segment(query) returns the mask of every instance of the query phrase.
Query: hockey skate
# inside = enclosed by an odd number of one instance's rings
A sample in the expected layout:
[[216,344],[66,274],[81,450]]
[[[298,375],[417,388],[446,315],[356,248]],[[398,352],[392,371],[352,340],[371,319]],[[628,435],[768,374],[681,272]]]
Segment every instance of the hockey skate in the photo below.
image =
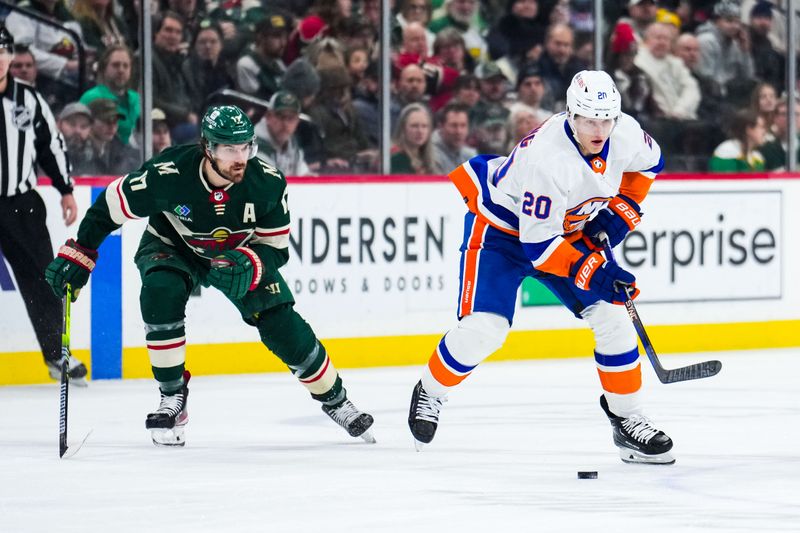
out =
[[447,400],[444,397],[440,398],[431,397],[423,387],[422,382],[419,381],[413,391],[410,407],[408,422],[411,432],[415,440],[415,447],[417,451],[421,451],[425,444],[429,443],[433,440],[438,424],[439,413],[443,403]]
[[147,415],[146,422],[146,428],[150,430],[153,443],[158,446],[185,446],[184,432],[188,419],[188,382],[191,375],[185,370],[184,375],[184,385],[178,392],[172,395],[167,395],[161,392],[160,404],[157,410]]
[[346,399],[344,401],[335,406],[322,405],[322,409],[331,419],[348,432],[351,437],[360,437],[368,443],[373,443],[377,442],[369,429],[372,425],[374,421],[372,416],[357,409],[350,400]]
[[[87,387],[88,385],[86,378],[88,373],[86,366],[79,360],[73,356],[70,356],[69,361],[68,375],[72,384],[81,387]],[[61,376],[63,358],[59,358],[54,360],[45,360],[46,365],[51,379],[60,380]]]
[[654,427],[646,417],[639,415],[633,415],[627,418],[620,417],[610,411],[605,396],[601,395],[599,403],[612,424],[614,444],[620,449],[620,457],[623,462],[630,463],[655,464],[672,464],[676,461],[669,452],[673,445],[672,440],[662,431]]

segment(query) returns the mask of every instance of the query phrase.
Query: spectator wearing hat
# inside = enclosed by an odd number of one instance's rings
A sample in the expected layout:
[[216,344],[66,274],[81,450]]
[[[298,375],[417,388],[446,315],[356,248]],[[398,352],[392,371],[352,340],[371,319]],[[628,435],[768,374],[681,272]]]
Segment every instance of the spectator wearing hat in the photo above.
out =
[[223,44],[223,36],[222,31],[218,24],[206,19],[200,22],[198,31],[193,40],[189,55],[184,61],[182,67],[182,73],[187,82],[192,102],[192,108],[199,115],[205,114],[206,106],[206,101],[209,95],[220,90],[234,87],[235,83],[229,72],[232,70],[222,56]]
[[497,117],[501,117],[504,121],[508,116],[508,109],[503,105],[510,88],[508,79],[506,76],[495,62],[487,62],[478,67],[478,77],[480,81],[481,98],[475,106],[472,115],[473,123],[477,125],[482,125],[488,116]]
[[628,24],[617,24],[611,37],[611,41],[605,62],[607,70],[613,77],[621,97],[621,110],[639,120],[645,119],[650,116],[653,108],[651,83],[647,75],[634,63],[639,48],[632,27]]
[[776,87],[780,87],[784,85],[785,56],[775,48],[769,36],[773,23],[773,4],[767,1],[759,1],[753,7],[750,12],[749,37],[751,45],[751,55],[753,62],[755,76],[759,79],[767,82]]
[[91,163],[93,152],[88,140],[91,132],[92,116],[91,112],[87,106],[79,102],[73,102],[66,105],[59,114],[57,120],[57,126],[64,138],[73,174],[78,175],[91,174]]
[[433,119],[427,106],[420,103],[412,103],[405,107],[400,113],[393,137],[392,151],[390,164],[392,174],[406,174],[427,175],[434,174],[436,170],[432,140]]
[[701,96],[698,84],[682,60],[671,54],[673,33],[669,25],[657,22],[650,25],[645,32],[644,44],[639,49],[634,62],[648,77],[653,91],[653,99],[658,116],[672,119],[687,120],[696,119]]
[[256,125],[255,132],[260,156],[268,163],[277,168],[288,176],[309,176],[311,172],[305,160],[304,153],[295,136],[300,120],[301,104],[297,97],[288,91],[278,91],[271,98],[268,109],[263,120]]
[[324,144],[324,161],[321,172],[332,172],[353,171],[356,166],[369,166],[369,161],[376,157],[364,132],[359,126],[359,122],[351,98],[351,80],[344,65],[319,70],[321,89],[316,102],[309,112],[313,122],[319,125],[323,132]]
[[124,174],[133,170],[139,165],[139,159],[137,151],[130,147],[123,144],[117,135],[119,122],[122,117],[114,100],[105,98],[99,98],[89,102],[88,107],[92,114],[92,122],[89,140],[92,151],[92,155],[87,173],[98,175],[106,175],[115,176]]
[[552,116],[553,112],[542,107],[546,97],[546,87],[540,70],[537,64],[532,63],[522,69],[518,74],[517,79],[516,96],[515,100],[524,104],[533,110],[537,120],[540,123]]
[[84,93],[80,98],[80,102],[87,105],[93,100],[99,98],[107,98],[116,102],[118,111],[122,117],[119,122],[118,135],[123,144],[129,144],[131,136],[137,125],[141,113],[140,96],[137,92],[130,88],[133,56],[129,48],[123,44],[116,44],[108,47],[99,59],[98,66],[98,84]]
[[160,108],[153,108],[151,113],[152,131],[152,152],[154,157],[172,145],[172,141],[169,126],[166,119],[166,114]]
[[280,88],[281,79],[287,69],[282,59],[286,48],[288,36],[291,29],[290,21],[285,15],[278,13],[273,13],[256,24],[255,33],[255,42],[243,57],[237,62],[236,71],[236,79],[239,89],[244,92],[258,97],[267,100]]
[[179,15],[173,12],[166,12],[156,20],[153,28],[154,38],[152,65],[154,105],[164,111],[176,142],[188,142],[197,136],[198,115],[193,109],[187,81],[181,73],[181,67],[184,57],[182,53],[183,45],[183,31],[184,25]]
[[543,44],[548,22],[540,13],[538,0],[508,0],[505,15],[493,26],[488,35],[487,40],[490,57],[494,60],[506,58],[513,64],[519,65],[523,63],[530,49]]
[[286,47],[285,60],[290,63],[303,54],[305,48],[316,41],[325,37],[337,37],[344,33],[343,27],[345,23],[352,15],[352,2],[343,2],[339,0],[315,0],[306,16],[300,20],[295,30],[291,33]]
[[469,108],[463,104],[457,103],[449,103],[437,113],[437,128],[432,137],[434,164],[434,172],[441,174],[447,174],[467,160],[477,155],[476,151],[467,145],[470,127],[469,120]]
[[545,39],[544,51],[539,59],[538,64],[547,87],[548,94],[552,96],[553,100],[552,109],[557,110],[563,109],[565,105],[564,96],[569,85],[575,74],[587,66],[574,57],[574,32],[570,27],[564,24],[554,24],[549,27]]
[[472,134],[472,140],[479,154],[494,154],[503,153],[509,143],[510,138],[509,123],[510,111],[505,108],[494,106],[487,110],[487,111],[475,125]]
[[[699,27],[697,31],[697,35],[700,48],[700,59],[698,67],[698,72],[715,80],[726,95],[737,85],[753,83],[754,69],[750,51],[749,33],[742,26],[740,18],[741,9],[738,2],[731,0],[721,0],[714,5],[712,19]],[[747,87],[747,95],[752,87]]]

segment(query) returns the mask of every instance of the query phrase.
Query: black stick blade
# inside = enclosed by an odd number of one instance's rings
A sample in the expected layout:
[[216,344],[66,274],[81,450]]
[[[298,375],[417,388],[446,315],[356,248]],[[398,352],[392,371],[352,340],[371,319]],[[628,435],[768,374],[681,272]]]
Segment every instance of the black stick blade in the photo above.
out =
[[67,424],[68,402],[68,358],[62,358],[62,367],[60,387],[60,405],[59,428],[59,457],[62,458],[67,450]]
[[673,383],[691,380],[706,378],[714,376],[719,373],[722,367],[722,363],[717,360],[711,360],[675,369],[671,369],[667,371],[667,375],[662,380],[663,383]]

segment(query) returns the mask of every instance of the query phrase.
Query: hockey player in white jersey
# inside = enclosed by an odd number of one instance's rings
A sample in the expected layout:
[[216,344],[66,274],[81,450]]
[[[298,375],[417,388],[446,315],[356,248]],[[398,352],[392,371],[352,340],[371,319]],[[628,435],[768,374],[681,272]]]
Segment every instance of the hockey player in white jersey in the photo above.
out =
[[449,174],[467,204],[460,268],[459,323],[442,337],[413,392],[408,422],[418,448],[432,441],[437,428],[440,411],[449,390],[463,381],[479,363],[503,345],[512,323],[518,286],[526,276],[533,276],[547,286],[570,311],[586,322],[595,335],[595,360],[603,392],[599,403],[611,422],[614,441],[624,462],[673,464],[671,439],[641,414],[641,370],[635,330],[623,306],[626,288],[636,297],[635,276],[604,256],[599,238],[604,235],[613,248],[640,222],[640,203],[644,200],[656,174],[664,167],[659,146],[633,118],[621,112],[620,96],[611,77],[603,71],[582,71],[574,76],[566,96],[566,112],[554,116],[519,142],[507,157],[477,155]]

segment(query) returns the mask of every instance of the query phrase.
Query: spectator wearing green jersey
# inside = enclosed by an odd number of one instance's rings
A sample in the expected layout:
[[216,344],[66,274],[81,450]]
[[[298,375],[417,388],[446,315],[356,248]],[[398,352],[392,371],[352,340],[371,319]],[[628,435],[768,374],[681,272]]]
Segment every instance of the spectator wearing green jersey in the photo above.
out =
[[749,109],[737,111],[733,117],[730,128],[731,137],[716,147],[709,164],[709,169],[713,172],[746,172],[763,171],[765,167],[764,157],[758,149],[764,142],[766,134],[766,129],[763,118],[754,111]]
[[140,95],[130,87],[132,64],[132,52],[125,44],[116,44],[108,47],[98,61],[99,83],[81,96],[80,102],[87,106],[93,100],[103,98],[112,100],[116,103],[120,118],[118,124],[118,136],[122,143],[127,145],[139,119],[141,110]]

